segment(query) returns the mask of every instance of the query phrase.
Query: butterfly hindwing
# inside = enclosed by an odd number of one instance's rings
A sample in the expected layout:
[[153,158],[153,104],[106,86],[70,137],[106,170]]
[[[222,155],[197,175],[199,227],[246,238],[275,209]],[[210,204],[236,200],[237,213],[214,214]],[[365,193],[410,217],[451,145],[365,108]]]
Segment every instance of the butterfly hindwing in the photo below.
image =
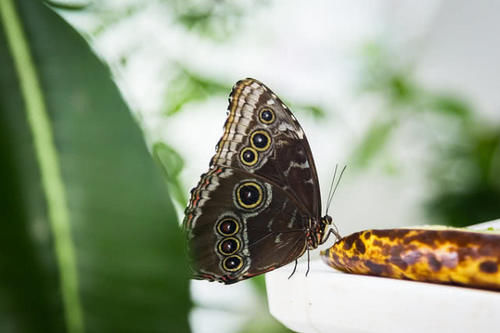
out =
[[198,185],[193,191],[189,206],[186,211],[185,226],[188,231],[188,240],[196,278],[215,280],[226,283],[233,283],[274,269],[290,262],[302,255],[306,248],[306,236],[304,232],[308,219],[284,191],[261,177],[242,170],[225,167],[211,168],[207,174],[203,175]]

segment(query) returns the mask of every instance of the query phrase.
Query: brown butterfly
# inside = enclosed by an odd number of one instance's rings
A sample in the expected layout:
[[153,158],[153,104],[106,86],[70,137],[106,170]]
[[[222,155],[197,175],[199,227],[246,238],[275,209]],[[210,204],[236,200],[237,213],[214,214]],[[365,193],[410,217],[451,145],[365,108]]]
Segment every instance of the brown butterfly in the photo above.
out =
[[228,117],[224,126],[224,133],[217,146],[216,154],[212,158],[208,172],[202,175],[198,185],[191,192],[191,199],[185,211],[184,227],[187,233],[195,278],[221,282],[229,284],[267,272],[294,261],[308,251],[325,242],[333,230],[327,227],[333,222],[330,216],[321,217],[321,200],[317,173],[311,151],[303,130],[286,105],[266,86],[257,80],[248,78],[236,83],[229,97]]

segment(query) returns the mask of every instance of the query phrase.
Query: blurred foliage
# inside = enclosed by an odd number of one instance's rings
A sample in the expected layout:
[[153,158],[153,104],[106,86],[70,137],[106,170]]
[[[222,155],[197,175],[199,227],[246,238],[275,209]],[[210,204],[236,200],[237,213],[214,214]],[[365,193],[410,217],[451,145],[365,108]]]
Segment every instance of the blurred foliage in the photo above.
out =
[[[247,324],[243,326],[243,328],[237,333],[258,333],[262,332],[283,333],[293,332],[287,328],[273,318],[270,313],[267,303],[263,302],[264,304],[253,312],[247,320]],[[267,294],[265,280],[265,275],[260,275],[252,278],[251,280],[255,289],[264,298]]]
[[[203,101],[216,96],[228,97],[233,85],[236,82],[226,82],[197,73],[189,69],[182,64],[176,63],[173,70],[174,74],[169,85],[168,85],[165,93],[164,106],[166,116],[171,116],[176,114],[181,111],[183,107],[190,103]],[[304,113],[316,120],[324,119],[328,114],[323,107],[308,102],[302,103],[295,101],[283,100],[294,112]]]
[[290,106],[294,111],[295,109],[302,110],[313,118],[317,120],[325,119],[327,117],[327,113],[325,109],[322,107],[318,105],[312,105],[295,103],[291,103]]
[[[238,31],[241,22],[248,10],[245,6],[246,1],[214,0],[162,0],[175,14],[175,20],[188,29],[200,35],[220,40],[226,39]],[[254,8],[259,5],[263,0],[250,2],[250,8]]]
[[294,100],[293,101],[285,98],[280,97],[287,106],[291,109],[293,113],[301,113],[312,118],[313,120],[318,121],[324,120],[329,115],[327,111],[321,106],[310,102],[302,102]]
[[59,17],[39,1],[3,0],[0,4],[0,137],[1,172],[3,181],[0,191],[1,219],[3,223],[0,245],[0,331],[9,332],[189,332],[188,315],[190,308],[188,271],[184,254],[184,239],[178,227],[176,214],[159,172],[147,151],[142,134],[111,80],[108,69],[92,54],[84,40]]
[[[382,44],[373,42],[363,46],[361,56],[362,60],[360,89],[362,93],[378,94],[386,102],[384,110],[372,123],[353,153],[354,166],[360,168],[367,167],[374,158],[385,150],[393,137],[394,131],[406,122],[422,122],[433,130],[422,134],[419,140],[427,140],[434,149],[428,154],[433,157],[429,165],[417,166],[426,170],[431,196],[425,205],[431,219],[437,223],[458,226],[463,226],[500,217],[500,125],[492,125],[479,118],[470,105],[460,97],[447,93],[439,93],[427,90],[412,77],[412,70],[406,64],[399,64],[397,60]],[[443,132],[450,137],[444,141],[431,134]]]
[[388,142],[391,134],[396,125],[396,119],[390,119],[384,121],[380,119],[376,123],[372,124],[357,147],[356,147],[352,158],[351,159],[356,167],[366,167],[376,155],[380,153]]
[[161,0],[152,3],[137,1],[116,2],[120,5],[114,4],[110,1],[74,0],[51,0],[47,2],[54,8],[59,10],[76,11],[80,10],[98,17],[100,22],[93,30],[91,35],[95,36],[105,31],[117,23],[121,23],[127,18],[139,13],[150,5],[160,3],[165,9],[165,14],[169,15],[174,22],[197,35],[221,42],[230,38],[239,31],[242,23],[247,15],[269,3],[270,0],[245,1],[213,0]]
[[468,226],[472,221],[480,222],[500,218],[500,126],[492,127],[484,124],[459,137],[448,147],[440,149],[442,157],[430,170],[430,178],[436,180],[434,187],[435,195],[426,205],[430,215],[455,226]]
[[177,113],[187,104],[193,102],[198,102],[217,95],[228,95],[231,90],[231,85],[225,84],[216,80],[216,79],[204,77],[205,76],[192,72],[180,64],[176,64],[174,71],[176,71],[165,93],[164,106],[166,115],[171,116]]

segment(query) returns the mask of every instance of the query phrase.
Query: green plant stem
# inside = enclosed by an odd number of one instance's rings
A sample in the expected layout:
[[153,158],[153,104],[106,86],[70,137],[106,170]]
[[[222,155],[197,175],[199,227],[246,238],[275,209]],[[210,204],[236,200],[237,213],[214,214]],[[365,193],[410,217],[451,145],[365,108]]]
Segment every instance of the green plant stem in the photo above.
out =
[[62,294],[65,311],[65,316],[68,332],[73,333],[80,333],[84,331],[83,319],[78,290],[78,281],[74,246],[71,235],[69,214],[64,185],[61,173],[57,149],[55,145],[50,122],[42,92],[28,44],[19,16],[12,0],[0,0],[0,11],[1,23],[4,27],[7,39],[7,43],[13,59],[24,101],[27,119],[32,133],[33,141],[40,170],[43,188],[47,202],[47,209],[55,245],[55,250],[59,268]]

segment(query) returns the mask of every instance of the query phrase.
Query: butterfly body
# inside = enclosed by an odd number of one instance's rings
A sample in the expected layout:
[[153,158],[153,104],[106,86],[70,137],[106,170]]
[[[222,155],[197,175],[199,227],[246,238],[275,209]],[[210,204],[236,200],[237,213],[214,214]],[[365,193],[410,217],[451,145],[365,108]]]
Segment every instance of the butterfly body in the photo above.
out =
[[291,112],[271,90],[257,80],[245,79],[235,85],[229,99],[228,117],[224,126],[224,133],[218,144],[208,172],[202,175],[199,184],[191,192],[191,199],[185,212],[184,227],[187,233],[195,278],[213,280],[229,284],[267,272],[293,261],[328,239],[328,226],[331,222],[331,216],[321,217],[321,201],[317,175],[311,151],[303,130]]

